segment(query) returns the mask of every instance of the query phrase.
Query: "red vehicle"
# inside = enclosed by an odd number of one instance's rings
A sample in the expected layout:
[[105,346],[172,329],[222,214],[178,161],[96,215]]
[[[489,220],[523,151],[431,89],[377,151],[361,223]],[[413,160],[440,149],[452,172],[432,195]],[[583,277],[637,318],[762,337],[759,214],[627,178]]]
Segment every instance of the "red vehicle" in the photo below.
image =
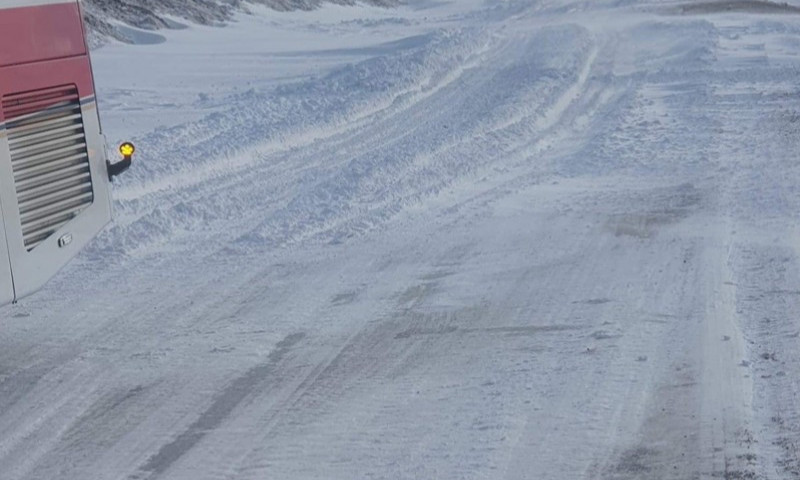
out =
[[111,220],[110,177],[130,165],[130,155],[122,162],[112,165],[108,163],[98,115],[92,71],[79,2],[75,0],[0,0],[0,304],[12,302],[39,289]]

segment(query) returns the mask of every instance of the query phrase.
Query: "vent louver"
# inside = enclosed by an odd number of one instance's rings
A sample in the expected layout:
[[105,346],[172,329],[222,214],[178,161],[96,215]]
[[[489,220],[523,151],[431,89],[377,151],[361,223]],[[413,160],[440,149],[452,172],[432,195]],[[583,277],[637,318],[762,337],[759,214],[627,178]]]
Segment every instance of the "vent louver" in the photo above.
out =
[[7,121],[6,126],[25,248],[31,251],[91,204],[94,198],[89,163],[88,153],[78,92],[74,84],[30,92],[2,96],[2,110]]

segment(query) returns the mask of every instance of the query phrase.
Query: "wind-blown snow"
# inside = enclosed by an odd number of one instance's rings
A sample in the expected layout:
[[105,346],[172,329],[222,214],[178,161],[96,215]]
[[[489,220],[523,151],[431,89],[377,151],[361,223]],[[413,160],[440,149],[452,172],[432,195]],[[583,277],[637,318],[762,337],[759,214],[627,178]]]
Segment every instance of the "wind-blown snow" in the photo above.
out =
[[103,125],[110,144],[132,137],[139,151],[132,170],[115,180],[115,222],[40,293],[0,310],[0,475],[4,479],[290,479],[417,478],[564,479],[795,479],[800,477],[800,325],[796,313],[800,307],[800,166],[795,157],[800,148],[800,17],[789,7],[767,2],[598,2],[467,1],[414,3],[394,9],[335,6],[289,13],[258,7],[222,28],[203,26],[161,31],[163,44],[107,44],[93,55]]

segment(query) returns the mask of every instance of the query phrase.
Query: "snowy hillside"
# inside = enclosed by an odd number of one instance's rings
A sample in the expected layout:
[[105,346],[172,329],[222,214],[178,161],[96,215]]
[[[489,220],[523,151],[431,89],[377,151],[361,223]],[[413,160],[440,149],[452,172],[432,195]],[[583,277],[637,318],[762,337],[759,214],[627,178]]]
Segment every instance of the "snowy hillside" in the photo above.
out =
[[114,181],[115,221],[41,292],[0,310],[0,480],[518,479],[523,480],[797,480],[800,473],[800,17],[792,5],[760,1],[680,2],[661,0],[414,0],[394,8],[332,5],[287,12],[249,4],[250,14],[221,10],[228,27],[214,27],[215,5],[204,21],[156,31],[124,26],[137,43],[111,42],[93,53],[100,113],[109,144],[132,138],[139,151],[132,169]]
[[[90,38],[93,45],[100,45],[110,38],[134,44],[140,37],[124,26],[126,25],[149,30],[185,28],[184,21],[206,25],[221,24],[230,20],[236,12],[246,12],[254,5],[262,5],[278,11],[311,10],[321,7],[325,3],[344,5],[356,5],[356,0],[82,0],[87,24],[90,30]],[[359,0],[361,5],[374,5],[387,7],[399,5],[402,0]]]

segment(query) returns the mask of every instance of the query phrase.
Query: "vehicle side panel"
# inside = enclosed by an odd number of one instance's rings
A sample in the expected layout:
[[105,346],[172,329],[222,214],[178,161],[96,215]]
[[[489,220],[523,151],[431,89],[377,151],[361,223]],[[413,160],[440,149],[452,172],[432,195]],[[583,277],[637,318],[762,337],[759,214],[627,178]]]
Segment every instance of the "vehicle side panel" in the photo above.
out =
[[72,2],[0,9],[0,45],[4,45],[0,52],[0,66],[4,66],[77,56],[86,55],[86,46],[83,35],[80,10],[77,2]]
[[[24,107],[11,107],[3,114],[4,106],[0,104],[0,238],[0,305],[35,292],[75,256],[111,219],[110,183],[107,176],[105,142],[101,134],[90,61],[85,44],[78,1],[58,2],[50,0],[10,0],[15,8],[2,8],[9,3],[0,4],[0,44],[14,48],[3,48],[0,54],[0,99],[34,96],[41,90],[67,86],[77,91],[81,115],[93,195],[91,204],[33,248],[26,246],[23,235],[19,201],[11,158],[9,136],[12,125],[60,106],[47,96]],[[70,242],[58,243],[62,238],[69,238]]]
[[[0,306],[12,302],[14,299],[14,292],[12,276],[9,257],[5,252],[7,252],[7,247],[5,233],[0,228]],[[4,224],[3,223],[2,204],[0,204],[0,225]],[[2,159],[2,154],[0,154],[0,162]]]

